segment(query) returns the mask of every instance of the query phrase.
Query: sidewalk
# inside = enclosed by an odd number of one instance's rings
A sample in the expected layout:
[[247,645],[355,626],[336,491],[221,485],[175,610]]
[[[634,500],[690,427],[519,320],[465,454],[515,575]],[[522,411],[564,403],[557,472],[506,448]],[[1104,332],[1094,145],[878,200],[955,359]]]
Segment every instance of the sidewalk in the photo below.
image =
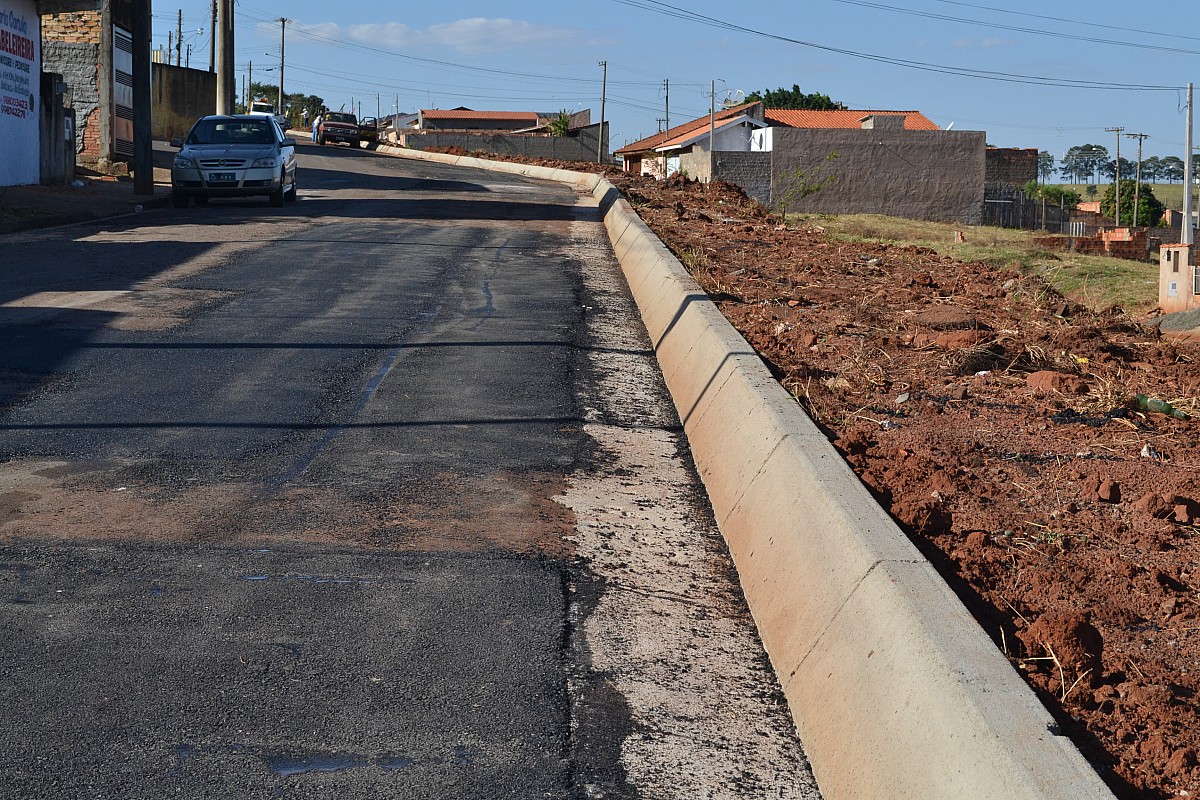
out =
[[156,152],[154,175],[154,196],[134,194],[133,178],[126,177],[118,178],[96,174],[82,168],[77,170],[77,180],[85,184],[80,188],[68,185],[35,185],[0,187],[0,234],[97,219],[135,212],[140,205],[144,209],[165,207],[170,201],[170,169],[158,165],[159,158]]

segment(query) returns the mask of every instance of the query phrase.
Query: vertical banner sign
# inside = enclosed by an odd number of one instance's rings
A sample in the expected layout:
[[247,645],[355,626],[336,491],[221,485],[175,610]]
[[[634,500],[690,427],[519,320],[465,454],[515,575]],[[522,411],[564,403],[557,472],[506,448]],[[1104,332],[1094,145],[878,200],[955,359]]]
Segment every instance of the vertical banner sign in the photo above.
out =
[[40,179],[40,145],[39,104],[36,99],[40,93],[40,21],[34,0],[0,0],[0,186],[38,183]]
[[116,155],[132,159],[134,154],[133,113],[134,98],[133,87],[133,40],[131,32],[113,25],[113,99],[114,103],[113,124],[113,151]]

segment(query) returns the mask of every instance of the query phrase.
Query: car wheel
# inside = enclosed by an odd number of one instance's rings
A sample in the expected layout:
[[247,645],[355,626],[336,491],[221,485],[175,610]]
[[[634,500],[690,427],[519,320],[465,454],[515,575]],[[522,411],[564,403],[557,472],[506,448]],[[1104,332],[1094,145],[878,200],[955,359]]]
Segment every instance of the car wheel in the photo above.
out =
[[320,145],[325,145],[326,141],[324,136],[322,135],[318,135],[317,142]]
[[288,190],[284,195],[284,201],[289,203],[296,202],[298,198],[298,189],[295,175],[293,175],[293,180]]
[[269,200],[272,207],[283,207],[285,196],[285,189],[286,171],[282,171],[280,176],[280,180],[278,189],[269,195]]
[[176,208],[187,208],[189,204],[189,196],[179,192],[173,192],[171,199],[172,205]]

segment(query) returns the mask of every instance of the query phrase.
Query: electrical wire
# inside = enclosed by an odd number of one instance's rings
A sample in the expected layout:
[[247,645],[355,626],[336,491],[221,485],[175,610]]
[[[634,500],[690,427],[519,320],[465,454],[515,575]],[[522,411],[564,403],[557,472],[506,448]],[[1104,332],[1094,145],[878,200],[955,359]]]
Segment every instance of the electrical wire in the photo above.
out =
[[708,26],[870,61],[924,71],[1001,82],[1069,88],[1121,91],[1176,91],[1181,87],[1155,84],[1122,84],[1085,80],[1077,80],[957,67],[890,57],[815,43],[752,28],[694,12],[657,0],[611,0],[619,4],[674,18],[698,23]]
[[1062,39],[1117,46],[1191,55],[1200,55],[1200,50],[1196,50],[1078,35],[1012,25],[1007,25],[910,9],[862,0],[832,0],[832,2],[897,13],[924,18],[958,23]]

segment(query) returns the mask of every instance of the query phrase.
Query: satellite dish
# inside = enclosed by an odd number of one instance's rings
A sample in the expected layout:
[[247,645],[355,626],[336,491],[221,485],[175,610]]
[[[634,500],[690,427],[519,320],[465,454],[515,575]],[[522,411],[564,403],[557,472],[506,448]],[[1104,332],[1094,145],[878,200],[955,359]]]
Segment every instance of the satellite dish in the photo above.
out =
[[720,104],[723,109],[727,109],[744,103],[745,92],[741,90],[726,90]]
[[947,125],[944,130],[946,131],[950,131],[953,127],[955,123],[953,121]]

